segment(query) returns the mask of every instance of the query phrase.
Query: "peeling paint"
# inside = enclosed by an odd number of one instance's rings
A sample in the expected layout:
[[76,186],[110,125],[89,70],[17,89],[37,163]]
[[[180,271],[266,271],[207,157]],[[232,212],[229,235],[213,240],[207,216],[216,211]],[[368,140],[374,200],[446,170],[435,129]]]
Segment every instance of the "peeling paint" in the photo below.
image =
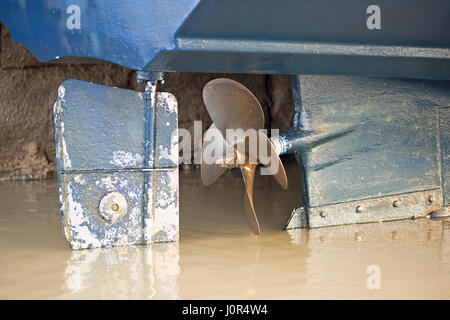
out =
[[72,166],[68,151],[67,152],[67,147],[64,135],[65,131],[64,122],[61,121],[60,126],[60,133],[62,150],[63,160],[64,169],[68,169],[72,168]]
[[[68,80],[62,88],[55,108],[55,116],[60,202],[64,233],[73,249],[80,249],[172,241],[178,238],[179,221],[178,204],[178,139],[173,138],[174,132],[177,137],[177,122],[176,101],[170,93],[159,93],[153,96],[156,101],[155,115],[144,113],[144,104],[153,101],[144,99],[142,93],[128,90],[97,85],[75,80]],[[94,126],[88,138],[81,145],[73,134],[79,134],[81,139],[85,133],[78,129],[83,125],[87,132],[91,126],[83,122],[91,119],[80,114],[86,110],[76,104],[88,102],[87,95],[99,96],[97,108],[103,107],[108,114],[123,114],[123,105],[127,105],[127,109],[134,113],[132,119],[142,119],[142,124],[136,123],[136,128],[145,128],[144,122],[154,121],[150,127],[153,132],[143,141],[144,134],[117,135],[116,140],[111,138],[117,132],[130,132],[129,123],[120,119],[100,119],[109,123],[107,129],[114,128],[106,138],[102,125]],[[117,144],[131,149],[118,148],[104,153],[107,158],[97,156],[103,145],[108,148]],[[108,194],[115,194],[122,200],[114,202],[104,200]],[[105,144],[96,137],[105,137]],[[74,161],[70,158],[68,154],[73,154]],[[121,217],[115,220],[116,213]],[[112,204],[118,205],[114,210]],[[106,99],[114,99],[112,103]],[[121,103],[121,98],[127,101]]]
[[58,99],[62,101],[65,101],[65,87],[62,85],[60,85],[58,89]]
[[79,184],[81,185],[85,185],[86,182],[85,181],[83,177],[83,175],[79,174],[75,175],[74,176],[74,181]]
[[170,160],[169,151],[169,149],[160,145],[159,148],[160,151],[158,159],[165,159]]
[[165,112],[166,115],[170,115],[172,113],[177,112],[177,102],[175,97],[171,94],[163,92],[162,91],[159,95],[157,103],[157,108],[164,108]]
[[109,162],[112,164],[117,165],[121,167],[131,167],[136,166],[134,167],[142,166],[144,157],[142,155],[138,154],[132,154],[131,152],[127,152],[120,150],[116,151],[114,151],[112,160]]
[[88,220],[84,213],[82,204],[74,200],[71,185],[67,184],[66,191],[67,211],[71,213],[68,216],[68,228],[72,231],[72,235],[68,239],[73,249],[78,249],[92,247],[101,247],[102,245],[101,241],[97,237],[97,235],[91,232],[88,226]]

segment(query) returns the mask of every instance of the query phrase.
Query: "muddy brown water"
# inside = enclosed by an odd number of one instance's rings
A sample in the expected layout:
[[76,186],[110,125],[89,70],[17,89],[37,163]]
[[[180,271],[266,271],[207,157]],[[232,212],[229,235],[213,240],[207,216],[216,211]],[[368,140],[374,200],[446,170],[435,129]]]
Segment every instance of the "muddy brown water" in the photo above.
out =
[[292,208],[299,204],[299,187],[295,166],[290,166],[288,173],[290,188],[283,191],[271,177],[257,175],[255,189],[256,209],[261,222],[262,234],[256,237],[249,232],[243,212],[243,184],[238,172],[230,172],[210,187],[202,186],[199,171],[180,171],[180,241],[175,243],[76,251],[70,249],[61,231],[56,182],[0,183],[0,299],[313,299],[317,298],[358,299],[406,299],[450,299],[450,220],[424,219],[342,226],[309,230],[281,230]]

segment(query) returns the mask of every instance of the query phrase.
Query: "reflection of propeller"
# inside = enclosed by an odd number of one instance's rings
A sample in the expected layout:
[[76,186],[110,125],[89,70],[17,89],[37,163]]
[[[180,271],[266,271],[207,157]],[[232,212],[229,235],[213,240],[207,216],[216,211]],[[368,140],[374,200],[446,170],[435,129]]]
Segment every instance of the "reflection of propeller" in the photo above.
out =
[[[260,234],[260,229],[253,202],[253,184],[257,164],[261,163],[266,166],[269,173],[274,175],[276,179],[283,188],[287,189],[287,179],[284,167],[273,145],[267,136],[260,129],[264,129],[264,115],[261,107],[255,96],[243,85],[233,80],[221,78],[210,81],[203,89],[203,100],[213,123],[205,135],[203,146],[201,173],[203,183],[208,186],[215,181],[229,168],[240,167],[246,188],[245,200],[245,211],[250,228],[254,234]],[[253,129],[256,134],[253,140],[248,134],[248,129]],[[234,129],[232,140],[227,135],[227,129]],[[252,147],[256,147],[256,159],[251,151]],[[205,160],[207,155],[209,161]]]

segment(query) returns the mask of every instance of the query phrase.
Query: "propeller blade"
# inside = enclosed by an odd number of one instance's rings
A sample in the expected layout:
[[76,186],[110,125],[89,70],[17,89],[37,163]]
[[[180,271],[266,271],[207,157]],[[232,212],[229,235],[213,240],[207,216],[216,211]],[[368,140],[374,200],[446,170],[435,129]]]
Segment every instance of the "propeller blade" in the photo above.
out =
[[254,207],[253,198],[253,190],[254,178],[256,169],[256,165],[250,164],[240,168],[243,176],[246,189],[246,193],[244,198],[245,206],[245,211],[247,219],[248,224],[252,232],[256,235],[260,234],[260,228],[259,224]]
[[217,166],[215,163],[223,154],[229,145],[223,137],[219,130],[218,130],[213,123],[207,131],[206,131],[202,147],[202,152],[201,175],[202,181],[206,186],[210,185],[218,179],[226,170],[226,168]]
[[206,84],[203,90],[203,99],[208,112],[214,123],[226,139],[226,129],[242,129],[245,131],[248,129],[262,129],[264,126],[264,116],[263,111],[258,101],[251,91],[241,84],[233,80],[224,78],[219,78],[211,81]]
[[[283,164],[279,156],[269,138],[261,131],[259,134],[258,144],[259,148],[258,153],[258,161],[264,165],[271,175],[274,175],[274,177],[283,189],[287,189],[288,183],[286,172]],[[264,150],[265,148],[265,152],[260,152]]]

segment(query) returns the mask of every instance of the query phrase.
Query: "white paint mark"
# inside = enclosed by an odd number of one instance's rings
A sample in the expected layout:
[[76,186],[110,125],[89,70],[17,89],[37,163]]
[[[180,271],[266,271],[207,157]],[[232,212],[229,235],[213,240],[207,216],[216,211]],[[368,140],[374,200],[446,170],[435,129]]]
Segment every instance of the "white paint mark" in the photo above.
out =
[[61,129],[61,141],[62,149],[63,162],[64,166],[63,167],[64,169],[68,169],[72,167],[70,158],[68,153],[67,150],[66,142],[64,137],[64,133],[65,129],[64,126],[64,122],[61,121],[60,125]]
[[74,175],[74,182],[81,185],[85,185],[86,183],[82,174],[76,174],[78,175]]
[[[67,183],[66,192],[67,208],[68,224],[70,230],[76,230],[76,235],[72,234],[71,239],[67,239],[70,241],[74,248],[78,249],[81,248],[87,248],[90,244],[94,247],[101,247],[102,243],[90,230],[88,226],[89,222],[85,215],[83,213],[83,206],[79,203],[74,200],[71,186]],[[83,243],[80,242],[82,239]]]
[[127,152],[120,150],[113,152],[113,157],[110,163],[122,167],[124,167],[129,166],[127,167],[133,166],[137,167],[142,165],[143,163],[143,156],[139,154],[134,154],[134,156],[131,152]]
[[58,89],[58,97],[60,100],[65,101],[64,99],[65,93],[65,87],[62,85],[60,85]]

